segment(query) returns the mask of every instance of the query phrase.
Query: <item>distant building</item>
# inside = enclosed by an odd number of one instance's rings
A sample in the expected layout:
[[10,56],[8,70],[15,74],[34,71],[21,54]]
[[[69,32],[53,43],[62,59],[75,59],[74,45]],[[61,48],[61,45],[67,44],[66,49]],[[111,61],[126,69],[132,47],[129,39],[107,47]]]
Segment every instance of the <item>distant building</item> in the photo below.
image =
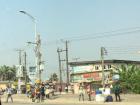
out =
[[[69,63],[70,67],[70,82],[75,85],[76,92],[78,87],[78,84],[82,82],[83,83],[86,85],[91,84],[89,85],[96,83],[97,83],[101,84],[102,80],[102,66],[101,61],[97,60],[99,61],[85,61],[75,62],[71,62]],[[112,75],[111,71],[115,71],[116,69],[120,68],[121,65],[126,65],[131,64],[140,65],[140,61],[136,61],[124,60],[104,60],[104,72],[105,80],[105,84],[109,84],[112,80]]]
[[11,81],[10,82],[8,81],[0,81],[0,88],[2,89],[6,89],[9,84],[12,88],[14,88],[16,87],[12,84],[15,82]]

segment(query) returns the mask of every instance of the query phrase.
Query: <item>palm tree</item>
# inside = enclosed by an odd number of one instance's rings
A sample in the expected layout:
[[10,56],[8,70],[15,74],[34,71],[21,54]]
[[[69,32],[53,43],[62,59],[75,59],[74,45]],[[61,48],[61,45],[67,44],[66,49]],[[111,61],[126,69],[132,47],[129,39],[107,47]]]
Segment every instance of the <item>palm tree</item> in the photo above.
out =
[[3,66],[1,66],[0,69],[0,79],[1,81],[14,80],[16,76],[16,69],[14,67],[10,67],[5,65]]

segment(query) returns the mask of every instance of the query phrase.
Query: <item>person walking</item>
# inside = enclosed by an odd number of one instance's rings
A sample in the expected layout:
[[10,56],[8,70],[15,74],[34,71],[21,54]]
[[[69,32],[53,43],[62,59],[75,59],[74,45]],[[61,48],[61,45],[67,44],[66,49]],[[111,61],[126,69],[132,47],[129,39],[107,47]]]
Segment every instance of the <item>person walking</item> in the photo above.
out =
[[7,98],[6,101],[8,104],[8,99],[11,98],[11,102],[13,102],[12,93],[12,88],[9,86],[8,85],[6,90],[7,94]]
[[40,87],[39,86],[41,85],[37,85],[35,89],[35,94],[37,102],[37,103],[40,102]]
[[68,85],[66,85],[65,88],[65,92],[68,93]]
[[118,100],[119,98],[119,101],[121,101],[120,97],[120,93],[121,91],[119,83],[117,83],[113,86],[115,87],[113,88],[116,100],[117,102]]
[[0,105],[2,105],[1,100],[1,95],[3,95],[3,89],[1,87],[0,92]]
[[44,100],[45,92],[45,88],[43,83],[41,86],[40,92],[40,96],[42,103]]
[[59,92],[61,95],[62,89],[62,87],[59,87]]
[[48,98],[49,100],[50,96],[50,88],[48,86],[45,91],[45,95],[47,99]]
[[80,84],[79,89],[79,102],[81,100],[81,96],[83,101],[84,101],[84,86],[83,88],[82,84]]
[[91,89],[89,84],[87,87],[87,94],[89,99],[87,100],[91,101]]

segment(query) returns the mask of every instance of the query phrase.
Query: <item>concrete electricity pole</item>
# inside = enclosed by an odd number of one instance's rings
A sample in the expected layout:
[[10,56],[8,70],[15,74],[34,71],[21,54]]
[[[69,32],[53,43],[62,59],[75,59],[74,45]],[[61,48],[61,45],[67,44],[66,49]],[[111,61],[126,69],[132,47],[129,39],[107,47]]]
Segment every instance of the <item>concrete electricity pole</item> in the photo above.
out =
[[41,57],[42,55],[40,49],[41,51],[41,42],[40,35],[37,35],[36,45],[35,50],[37,62],[37,73],[38,71],[37,76],[40,81],[41,79],[41,69],[40,69],[42,62]]
[[21,55],[22,51],[25,51],[21,49],[17,49],[16,51],[18,51],[19,55],[19,65],[23,64],[22,63],[21,59]]
[[27,65],[27,58],[26,60],[27,56],[26,52],[24,52],[24,71],[25,83],[25,87],[27,83],[27,67],[26,69]]
[[60,77],[60,84],[62,90],[62,74],[61,65],[61,61],[60,52],[61,52],[63,51],[58,48],[57,50],[59,63],[59,67]]
[[[15,51],[18,51],[19,55],[19,68],[20,68],[22,64],[21,59],[21,54],[23,50],[22,49],[18,49]],[[18,80],[18,93],[21,93],[21,86],[20,81],[21,83],[21,77],[19,75]],[[21,70],[20,72],[22,72]]]
[[104,89],[105,85],[105,79],[104,66],[104,55],[108,54],[107,53],[106,49],[103,47],[101,47],[101,57],[102,69],[102,84]]
[[66,51],[66,69],[67,79],[66,82],[67,80],[67,85],[69,85],[69,74],[68,61],[68,45],[69,41],[65,40],[67,41],[60,40],[65,43],[65,50],[61,50],[64,51]]
[[69,74],[68,61],[68,43],[67,39],[65,43],[66,47],[66,64],[67,76],[67,85],[69,85]]

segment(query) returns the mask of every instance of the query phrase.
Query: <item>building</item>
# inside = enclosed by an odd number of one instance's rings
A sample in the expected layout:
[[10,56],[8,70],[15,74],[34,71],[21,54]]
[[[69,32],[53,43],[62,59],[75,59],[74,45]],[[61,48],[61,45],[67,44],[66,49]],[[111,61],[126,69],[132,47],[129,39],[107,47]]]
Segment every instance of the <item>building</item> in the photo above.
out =
[[5,90],[9,84],[12,88],[15,88],[14,83],[13,81],[8,82],[10,81],[0,81],[0,89],[4,89]]
[[[75,62],[71,62],[69,63],[70,67],[70,80],[73,85],[74,85],[75,93],[77,93],[78,89],[79,83],[83,83],[84,85],[85,86],[90,85],[92,89],[93,88],[97,88],[101,86],[102,82],[102,76],[103,74],[102,69],[102,65],[100,60],[96,61],[85,61]],[[116,69],[119,69],[121,65],[126,65],[131,64],[140,65],[140,61],[121,60],[104,60],[104,80],[105,84],[108,84],[112,82],[112,71],[116,71]]]

